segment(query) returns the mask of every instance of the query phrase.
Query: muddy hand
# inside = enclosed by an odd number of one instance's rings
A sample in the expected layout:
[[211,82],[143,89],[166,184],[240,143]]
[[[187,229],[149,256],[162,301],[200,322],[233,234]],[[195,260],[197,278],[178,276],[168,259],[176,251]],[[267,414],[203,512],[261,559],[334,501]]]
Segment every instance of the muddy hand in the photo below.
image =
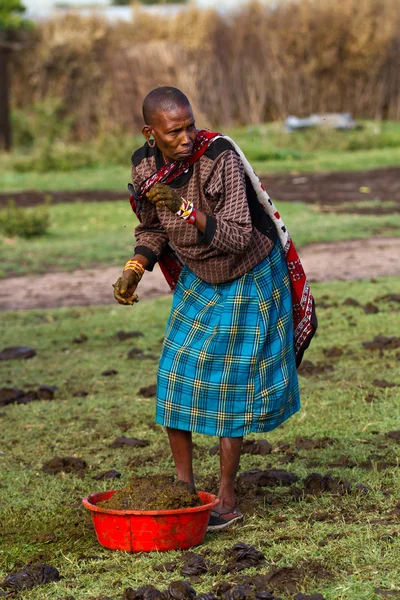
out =
[[117,282],[113,284],[114,292],[114,297],[120,304],[125,305],[132,305],[139,301],[138,296],[134,293],[140,280],[137,274],[131,270],[123,272],[122,276],[118,278]]
[[182,199],[176,190],[171,189],[168,185],[158,183],[146,194],[149,200],[158,207],[166,206],[170,211],[174,213],[178,212],[182,203]]

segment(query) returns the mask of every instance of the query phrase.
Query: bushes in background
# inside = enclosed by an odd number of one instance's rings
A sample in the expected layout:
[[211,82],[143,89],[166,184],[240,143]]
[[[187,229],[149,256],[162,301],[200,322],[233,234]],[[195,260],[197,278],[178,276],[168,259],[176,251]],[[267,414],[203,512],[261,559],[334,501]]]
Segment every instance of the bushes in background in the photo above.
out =
[[17,237],[30,238],[40,236],[46,233],[50,225],[50,217],[48,205],[43,205],[33,208],[20,208],[16,207],[14,202],[10,201],[8,207],[0,210],[0,232],[8,237]]
[[101,132],[137,133],[142,126],[141,103],[146,92],[160,84],[176,85],[186,92],[192,101],[200,125],[226,127],[238,124],[251,124],[283,118],[289,114],[305,115],[315,112],[340,111],[351,112],[357,117],[400,119],[400,70],[398,64],[400,49],[400,13],[398,0],[288,0],[267,5],[251,4],[224,18],[215,12],[188,8],[175,17],[149,16],[137,10],[132,23],[109,23],[98,17],[82,17],[71,15],[44,23],[36,28],[34,44],[28,50],[14,54],[13,100],[17,108],[49,99],[56,99],[75,139],[91,139]]

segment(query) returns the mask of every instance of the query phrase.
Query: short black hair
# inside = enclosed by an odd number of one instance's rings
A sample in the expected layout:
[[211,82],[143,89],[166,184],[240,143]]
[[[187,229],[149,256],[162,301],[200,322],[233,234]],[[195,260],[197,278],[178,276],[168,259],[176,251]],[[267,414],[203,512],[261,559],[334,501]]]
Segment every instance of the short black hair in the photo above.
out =
[[159,111],[168,111],[178,107],[190,107],[190,102],[184,93],[175,87],[167,86],[161,86],[154,89],[145,97],[142,109],[144,122],[146,125],[151,124],[152,118],[155,113]]

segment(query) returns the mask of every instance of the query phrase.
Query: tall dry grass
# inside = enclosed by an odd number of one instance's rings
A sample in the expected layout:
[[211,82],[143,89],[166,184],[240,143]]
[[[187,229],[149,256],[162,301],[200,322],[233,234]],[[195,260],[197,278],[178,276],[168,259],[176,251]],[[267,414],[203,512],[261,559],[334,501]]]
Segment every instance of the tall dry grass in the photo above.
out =
[[359,117],[400,119],[400,0],[285,0],[270,5],[253,3],[224,18],[213,11],[201,11],[191,8],[172,18],[150,17],[136,8],[132,23],[109,24],[99,17],[84,18],[74,14],[48,22],[38,27],[32,47],[14,58],[13,97],[16,106],[21,107],[50,98],[61,100],[65,114],[73,116],[74,133],[77,138],[88,139],[99,132],[117,129],[136,131],[142,126],[141,103],[146,93],[155,86],[169,84],[179,87],[189,95],[201,123],[216,126],[257,123],[282,118],[289,114],[305,115],[313,112],[348,111]]

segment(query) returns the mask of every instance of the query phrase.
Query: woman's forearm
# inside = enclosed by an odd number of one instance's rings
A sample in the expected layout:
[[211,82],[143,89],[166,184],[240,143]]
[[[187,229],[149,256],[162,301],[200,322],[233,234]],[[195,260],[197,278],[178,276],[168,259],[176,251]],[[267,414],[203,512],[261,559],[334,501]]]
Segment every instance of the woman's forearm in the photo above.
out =
[[202,233],[204,233],[206,228],[206,215],[202,212],[200,210],[196,209],[196,219],[194,223],[194,226]]
[[145,269],[149,266],[150,262],[146,257],[141,254],[135,254],[133,258],[133,260],[136,260],[142,264]]

